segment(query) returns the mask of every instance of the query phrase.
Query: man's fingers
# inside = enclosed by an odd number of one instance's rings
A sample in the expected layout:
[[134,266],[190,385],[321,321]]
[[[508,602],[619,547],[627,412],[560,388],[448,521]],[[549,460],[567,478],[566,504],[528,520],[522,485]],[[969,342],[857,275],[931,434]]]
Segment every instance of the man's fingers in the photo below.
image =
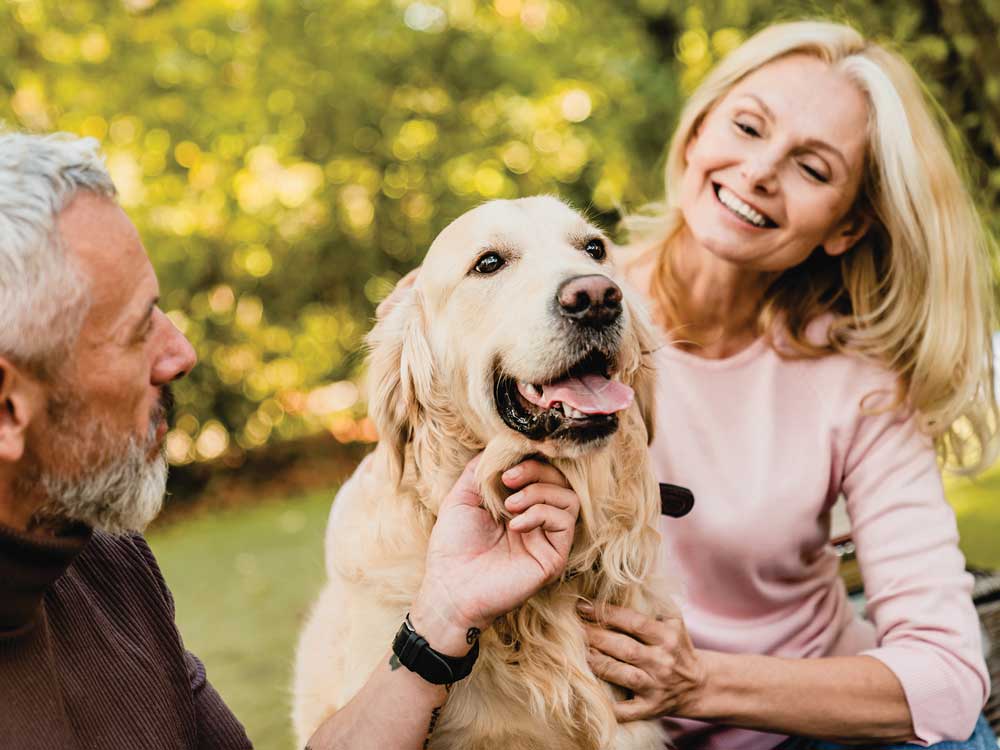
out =
[[540,528],[549,533],[555,533],[571,531],[575,528],[575,517],[566,511],[548,504],[540,503],[532,506],[522,513],[514,517],[509,523],[509,529],[524,534],[536,528]]
[[505,507],[512,513],[520,513],[538,504],[546,504],[568,512],[575,519],[579,513],[579,498],[572,490],[558,486],[543,484],[532,484],[505,499]]
[[550,464],[534,459],[528,459],[512,467],[502,474],[502,480],[508,488],[516,490],[520,489],[531,483],[546,483],[568,488],[569,484],[564,475],[556,468]]
[[451,505],[468,505],[478,507],[482,502],[479,485],[476,479],[476,468],[482,456],[482,452],[471,459],[467,464],[452,489],[446,496],[442,502],[441,509]]
[[536,564],[545,572],[545,583],[556,580],[562,573],[566,566],[567,558],[564,553],[568,551],[569,545],[565,544],[554,545],[552,541],[541,527],[537,527],[523,534],[516,533],[512,535],[519,538],[528,554],[534,559]]

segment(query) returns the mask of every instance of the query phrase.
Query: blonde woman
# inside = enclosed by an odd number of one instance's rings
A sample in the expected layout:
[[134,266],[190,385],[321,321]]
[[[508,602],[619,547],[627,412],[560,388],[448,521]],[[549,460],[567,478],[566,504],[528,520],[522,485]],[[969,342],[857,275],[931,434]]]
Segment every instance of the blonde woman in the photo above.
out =
[[[991,369],[988,240],[944,135],[946,131],[913,70],[899,57],[840,24],[805,22],[769,26],[724,59],[690,98],[669,150],[665,205],[655,218],[630,222],[636,239],[628,250],[634,284],[647,291],[671,344],[658,352],[658,435],[651,449],[660,480],[690,486],[699,500],[694,512],[661,528],[674,570],[684,587],[681,619],[659,622],[619,609],[589,627],[593,671],[635,694],[616,708],[621,720],[666,716],[681,748],[832,747],[846,744],[996,748],[996,741],[980,714],[990,688],[953,515],[942,493],[940,461],[971,471],[987,466],[996,454],[997,408]],[[868,596],[867,622],[855,617],[837,573],[837,560],[828,543],[831,505],[844,495]]]

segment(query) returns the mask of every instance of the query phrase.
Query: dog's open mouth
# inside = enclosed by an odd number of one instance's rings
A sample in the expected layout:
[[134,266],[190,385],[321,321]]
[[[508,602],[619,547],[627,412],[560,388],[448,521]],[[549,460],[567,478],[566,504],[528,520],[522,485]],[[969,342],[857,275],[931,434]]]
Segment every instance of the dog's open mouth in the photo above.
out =
[[494,389],[496,407],[505,424],[532,440],[557,439],[562,438],[581,443],[603,438],[615,432],[618,425],[617,413],[631,405],[635,394],[630,387],[611,377],[612,364],[604,353],[594,350],[559,376],[542,383],[528,383],[502,373],[496,377]]

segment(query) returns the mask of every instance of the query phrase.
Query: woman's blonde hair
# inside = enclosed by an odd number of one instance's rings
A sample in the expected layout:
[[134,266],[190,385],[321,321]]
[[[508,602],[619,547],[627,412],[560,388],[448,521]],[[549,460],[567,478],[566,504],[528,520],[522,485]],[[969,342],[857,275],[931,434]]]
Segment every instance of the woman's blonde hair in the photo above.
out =
[[[862,89],[869,101],[869,139],[864,180],[854,209],[871,217],[871,229],[849,252],[835,258],[817,250],[804,263],[781,274],[767,290],[758,323],[762,334],[780,320],[798,354],[817,357],[838,350],[881,361],[899,376],[899,400],[916,410],[923,430],[934,437],[942,463],[971,474],[991,464],[997,453],[998,411],[994,392],[991,329],[994,323],[989,257],[993,244],[974,205],[959,166],[968,160],[952,157],[952,147],[961,153],[960,138],[911,67],[897,54],[867,40],[851,27],[821,20],[775,24],[758,33],[720,61],[687,101],[670,145],[666,167],[666,200],[650,214],[627,217],[623,223],[643,257],[656,253],[651,290],[662,322],[668,327],[680,323],[668,249],[685,222],[678,202],[687,144],[710,109],[742,78],[774,59],[795,53],[813,55],[842,71]],[[827,345],[818,346],[806,339],[807,324],[825,313],[834,316]]]

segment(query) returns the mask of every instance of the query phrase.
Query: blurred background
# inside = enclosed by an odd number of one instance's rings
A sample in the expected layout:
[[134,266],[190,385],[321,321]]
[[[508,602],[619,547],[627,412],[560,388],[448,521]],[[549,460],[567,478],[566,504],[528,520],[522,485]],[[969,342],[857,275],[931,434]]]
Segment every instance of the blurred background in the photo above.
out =
[[[13,128],[86,134],[101,141],[124,205],[139,227],[161,280],[164,309],[198,349],[201,365],[177,387],[177,423],[167,437],[172,495],[166,514],[149,535],[176,596],[181,631],[261,750],[290,747],[288,688],[295,635],[322,578],[322,532],[335,487],[376,438],[363,401],[361,344],[376,303],[420,258],[436,232],[460,213],[487,198],[559,193],[613,232],[619,214],[660,196],[664,147],[682,100],[714,62],[767,22],[820,15],[849,22],[906,54],[957,127],[970,164],[975,193],[994,230],[1000,221],[1000,1],[952,0],[816,3],[751,0],[493,0],[8,0],[0,6],[0,118]],[[966,554],[977,566],[1000,567],[1000,467],[973,482],[949,480],[949,497],[960,517]]]

